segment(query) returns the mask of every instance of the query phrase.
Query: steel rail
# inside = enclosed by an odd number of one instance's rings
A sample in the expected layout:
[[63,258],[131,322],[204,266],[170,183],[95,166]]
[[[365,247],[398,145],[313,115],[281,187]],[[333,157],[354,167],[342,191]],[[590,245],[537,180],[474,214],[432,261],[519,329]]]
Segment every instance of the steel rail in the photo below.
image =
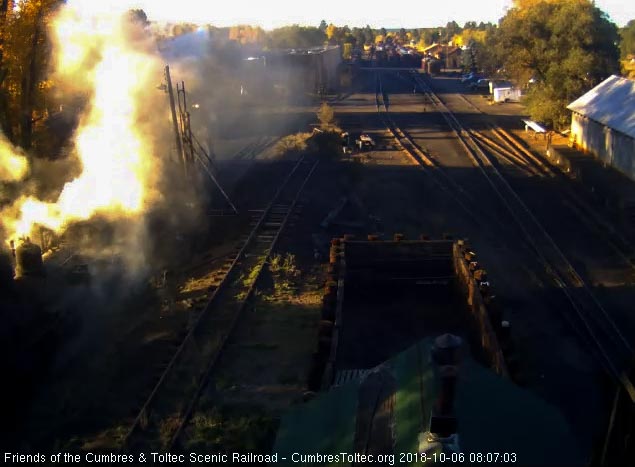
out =
[[381,78],[378,73],[376,76],[376,108],[384,123],[387,130],[403,151],[418,165],[424,169],[429,169],[424,171],[438,187],[454,199],[461,208],[471,219],[477,225],[483,225],[482,219],[476,216],[474,209],[469,206],[473,204],[472,200],[461,187],[456,184],[440,167],[437,162],[428,155],[415,143],[413,139],[397,126],[390,116],[388,108],[385,103],[385,96]]
[[237,265],[253,242],[268,216],[281,193],[298,169],[304,162],[304,156],[296,162],[291,170],[283,180],[270,202],[266,207],[238,252],[231,262],[230,266],[224,273],[219,284],[210,297],[206,306],[196,319],[186,335],[183,339],[142,406],[125,436],[121,447],[124,450],[130,445],[132,437],[134,436],[151,414],[153,404],[158,394],[162,388],[165,382],[177,364],[186,347],[192,339],[200,324],[207,314],[221,292],[227,285],[228,278],[235,270]]
[[229,338],[234,331],[241,316],[248,302],[251,298],[255,290],[259,278],[264,268],[265,263],[269,260],[272,252],[277,244],[281,234],[288,222],[306,185],[313,174],[319,163],[317,160],[312,166],[307,174],[304,178],[289,207],[274,237],[270,244],[266,249],[266,253],[264,259],[259,263],[255,279],[250,285],[245,297],[242,301],[240,307],[224,337],[218,350],[212,355],[199,385],[186,410],[182,415],[179,421],[179,424],[172,437],[168,446],[169,450],[175,447],[182,435],[184,430],[192,415],[200,398],[202,392],[222,353]]
[[527,163],[528,162],[508,149],[501,146],[497,143],[480,132],[472,130],[470,130],[471,135],[476,139],[483,149],[491,152],[508,163],[512,166],[522,171],[531,176],[542,176],[542,173],[532,165]]
[[[635,402],[635,389],[627,374],[626,366],[631,364],[633,350],[629,343],[559,247],[538,221],[535,216],[492,163],[491,159],[484,153],[446,105],[419,76],[414,76],[415,80],[441,111],[442,116],[455,133],[470,156],[506,207],[522,231],[528,243],[536,253],[543,265],[570,302],[582,327],[588,336],[581,336],[586,340],[591,340],[595,346],[595,351],[601,358],[601,366],[620,383]],[[605,332],[605,340],[600,337],[599,332]],[[542,246],[537,242],[542,238]],[[614,350],[608,350],[612,345]]]
[[[517,141],[506,131],[497,125],[490,125],[493,132],[502,141],[513,151],[520,157],[526,156],[531,163],[539,166],[544,172],[543,176],[555,177],[559,175],[555,169],[546,164],[524,147]],[[615,323],[610,317],[604,308],[594,295],[589,291],[590,296],[602,313],[606,320],[611,326],[613,331],[632,355],[634,353],[633,348],[628,340],[621,332]],[[579,200],[568,191],[564,192],[572,202],[595,215],[590,208]],[[609,241],[610,246],[632,267],[632,265],[627,256],[611,241]],[[571,268],[571,272],[576,280],[580,283],[584,284],[583,280],[575,269]],[[479,112],[485,114],[475,105],[461,93],[461,96],[468,104]],[[598,219],[594,219],[596,223],[603,227],[603,222]],[[613,231],[613,235],[618,234]],[[563,256],[565,254],[560,252]]]
[[[432,156],[426,153],[411,136],[397,125],[391,117],[388,109],[385,104],[384,93],[381,78],[377,76],[376,104],[377,110],[381,115],[388,130],[399,145],[413,160],[425,169],[424,173],[432,178],[433,182],[452,198],[453,198],[478,227],[482,228],[489,236],[494,232],[486,227],[490,225],[500,225],[500,221],[487,212],[483,212],[475,201],[476,198],[447,174],[439,162]],[[423,164],[416,155],[427,158],[427,163]],[[410,146],[401,143],[404,138]],[[414,149],[417,153],[413,154]]]
[[[593,229],[599,230],[615,253],[620,256],[626,265],[635,270],[635,246],[621,234],[591,206],[574,193],[569,186],[564,186],[563,190],[567,201],[582,222]],[[546,176],[569,181],[568,177],[556,166],[535,154],[518,141],[518,139],[498,125],[490,124],[490,129],[501,142],[520,157],[525,157],[529,164],[540,168],[542,177]],[[478,112],[482,114],[487,115],[471,101],[461,94],[462,99]]]

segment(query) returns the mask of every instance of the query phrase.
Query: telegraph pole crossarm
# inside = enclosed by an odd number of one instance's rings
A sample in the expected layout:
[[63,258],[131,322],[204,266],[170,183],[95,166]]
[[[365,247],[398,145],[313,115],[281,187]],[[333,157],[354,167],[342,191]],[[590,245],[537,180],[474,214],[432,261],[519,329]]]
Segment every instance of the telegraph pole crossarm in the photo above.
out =
[[219,190],[224,198],[235,213],[239,212],[213,173],[213,166],[211,157],[198,141],[192,132],[190,114],[187,108],[187,100],[184,80],[180,82],[180,86],[177,82],[177,97],[180,127],[179,132],[179,140],[181,143],[181,150],[185,167],[192,166],[197,162],[200,164],[205,172]]

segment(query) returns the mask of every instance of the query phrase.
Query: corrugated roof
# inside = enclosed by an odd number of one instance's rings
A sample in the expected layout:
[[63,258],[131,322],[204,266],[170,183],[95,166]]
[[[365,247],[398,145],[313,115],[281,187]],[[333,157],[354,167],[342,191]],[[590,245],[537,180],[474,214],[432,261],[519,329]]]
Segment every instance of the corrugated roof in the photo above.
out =
[[635,81],[614,75],[613,75],[570,104],[567,108],[571,110],[627,135],[635,138]]

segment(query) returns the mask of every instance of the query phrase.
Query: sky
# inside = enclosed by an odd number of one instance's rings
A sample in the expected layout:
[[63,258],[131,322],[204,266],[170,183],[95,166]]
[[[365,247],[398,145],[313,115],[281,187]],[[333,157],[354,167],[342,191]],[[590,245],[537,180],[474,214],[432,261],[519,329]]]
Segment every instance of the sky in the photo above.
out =
[[[453,19],[462,26],[467,21],[497,21],[511,4],[511,0],[456,0],[436,2],[429,0],[401,0],[397,1],[379,0],[328,0],[310,1],[288,0],[231,1],[197,0],[111,0],[99,2],[92,0],[70,0],[69,3],[82,3],[94,5],[136,7],[143,8],[151,21],[190,22],[220,26],[243,24],[259,25],[266,29],[292,24],[309,25],[318,25],[322,19],[334,24],[364,27],[367,23],[372,27],[400,28],[431,27],[444,25]],[[595,0],[596,5],[609,14],[610,18],[619,26],[623,26],[631,19],[635,19],[635,0]]]

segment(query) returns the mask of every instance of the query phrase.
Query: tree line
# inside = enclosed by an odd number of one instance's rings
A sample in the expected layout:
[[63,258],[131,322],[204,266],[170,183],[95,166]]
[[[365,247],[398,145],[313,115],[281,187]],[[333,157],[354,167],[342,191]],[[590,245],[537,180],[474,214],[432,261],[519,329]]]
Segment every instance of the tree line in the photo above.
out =
[[[208,25],[208,32],[215,37],[224,37],[244,45],[259,45],[265,48],[276,49],[297,48],[328,45],[341,45],[350,44],[354,47],[362,47],[382,42],[389,37],[398,43],[406,45],[423,46],[445,41],[455,41],[459,45],[468,40],[475,37],[483,39],[485,32],[496,26],[492,23],[486,23],[466,22],[462,28],[455,21],[449,22],[444,26],[430,28],[398,29],[372,28],[368,25],[363,27],[338,26],[323,20],[318,26],[310,26],[290,25],[267,31],[258,26],[246,25],[239,25],[226,28],[219,28]],[[162,30],[176,31],[175,25],[169,25]],[[181,28],[178,33],[185,33],[190,32],[191,28]]]
[[[341,46],[346,58],[354,50],[385,42],[412,46],[420,50],[433,43],[450,42],[465,49],[465,67],[479,69],[493,76],[512,78],[522,85],[532,82],[527,93],[527,104],[531,117],[557,127],[565,126],[568,119],[566,105],[611,74],[622,72],[635,74],[631,60],[635,55],[635,19],[620,29],[590,0],[516,0],[498,24],[468,21],[462,27],[453,20],[442,27],[405,29],[338,26],[324,20],[317,26],[292,25],[266,31],[256,26],[242,25],[226,28],[206,26],[209,36],[235,45],[228,49],[231,56],[242,46],[264,49],[286,49],[319,46],[328,44]],[[44,150],[52,136],[46,134],[44,121],[59,106],[55,83],[49,78],[51,43],[48,33],[48,24],[63,0],[19,0],[16,9],[12,0],[0,0],[0,128],[9,141],[26,149]],[[192,24],[159,24],[149,21],[143,10],[131,10],[130,19],[144,24],[157,41],[199,30],[201,26]]]
[[326,44],[341,45],[346,59],[352,49],[388,41],[395,43],[413,46],[421,50],[428,44],[449,42],[464,49],[464,65],[466,69],[480,69],[490,76],[511,79],[526,89],[526,105],[532,118],[558,129],[568,125],[569,116],[565,106],[612,74],[635,74],[635,66],[629,62],[635,52],[635,19],[620,30],[592,0],[516,0],[497,24],[466,22],[463,27],[452,21],[439,28],[396,29],[338,26],[323,21],[316,27],[289,26],[271,31],[240,35],[242,43],[257,43],[270,48],[306,47]]

